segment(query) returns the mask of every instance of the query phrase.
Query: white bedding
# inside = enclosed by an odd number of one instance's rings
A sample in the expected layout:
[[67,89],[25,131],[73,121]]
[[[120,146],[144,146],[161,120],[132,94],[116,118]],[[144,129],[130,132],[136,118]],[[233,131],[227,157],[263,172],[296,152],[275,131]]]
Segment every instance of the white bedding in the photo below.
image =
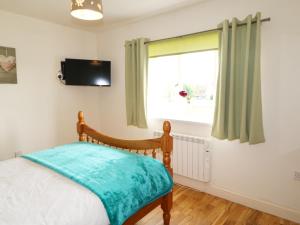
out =
[[62,176],[48,169],[23,158],[14,159],[0,162],[0,225],[109,225],[109,220],[105,208],[99,198],[90,191],[69,179]]

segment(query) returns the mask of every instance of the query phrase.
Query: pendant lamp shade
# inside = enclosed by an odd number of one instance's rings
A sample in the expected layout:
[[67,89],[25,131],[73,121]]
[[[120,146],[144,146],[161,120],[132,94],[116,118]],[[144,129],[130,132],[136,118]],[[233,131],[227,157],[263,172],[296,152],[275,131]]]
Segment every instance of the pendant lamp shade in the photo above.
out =
[[99,20],[103,18],[102,3],[102,1],[100,0],[71,0],[71,15],[76,18],[78,19],[85,20]]

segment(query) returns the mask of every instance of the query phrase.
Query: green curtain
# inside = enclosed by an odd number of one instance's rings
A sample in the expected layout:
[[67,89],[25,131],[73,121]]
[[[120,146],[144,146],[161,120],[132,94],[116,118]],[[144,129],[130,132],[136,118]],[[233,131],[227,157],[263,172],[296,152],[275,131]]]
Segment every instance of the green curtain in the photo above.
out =
[[147,45],[144,43],[149,40],[144,38],[140,38],[125,42],[125,79],[126,101],[127,125],[132,125],[141,128],[147,128],[146,111],[146,104],[147,82],[147,68],[148,56]]
[[[248,16],[245,20],[241,21],[234,18],[230,24],[226,19],[220,26],[223,32],[220,32],[220,64],[218,82],[217,87],[216,104],[213,127],[212,128],[212,136],[221,139],[226,139],[230,140],[239,139],[241,143],[246,142],[253,144],[261,143],[265,141],[263,127],[262,112],[261,89],[260,66],[261,18],[261,14],[257,13],[256,17]],[[246,25],[238,25],[242,23],[246,23]],[[251,22],[256,21],[256,23]]]

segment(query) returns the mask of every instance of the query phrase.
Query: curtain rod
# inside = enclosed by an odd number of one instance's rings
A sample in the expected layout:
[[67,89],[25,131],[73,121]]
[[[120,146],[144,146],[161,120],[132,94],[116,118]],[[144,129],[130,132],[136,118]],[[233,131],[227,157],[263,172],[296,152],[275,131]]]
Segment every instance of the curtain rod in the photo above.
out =
[[[222,28],[214,28],[216,29],[211,29],[203,31],[192,33],[187,34],[173,37],[166,38],[150,41],[145,42],[145,44],[148,44],[161,41],[167,40],[175,38],[179,38],[187,36],[194,35],[207,32],[214,31],[222,30]],[[267,22],[271,21],[271,18],[269,17],[267,18],[265,18],[261,19],[261,22]],[[248,24],[244,22],[245,23],[241,23],[236,26],[242,26]],[[258,21],[252,21],[252,23],[256,23]],[[232,25],[228,26],[231,27],[231,26]]]

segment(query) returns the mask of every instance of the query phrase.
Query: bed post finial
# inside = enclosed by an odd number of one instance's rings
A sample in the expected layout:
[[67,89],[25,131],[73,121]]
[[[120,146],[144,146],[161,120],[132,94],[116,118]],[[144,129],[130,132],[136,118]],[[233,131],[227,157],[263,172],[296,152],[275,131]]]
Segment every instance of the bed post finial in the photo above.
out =
[[82,111],[79,111],[78,114],[78,118],[79,122],[84,122],[84,115]]
[[171,129],[171,125],[169,121],[164,121],[163,128],[164,133],[166,133],[170,134]]
[[78,114],[77,130],[77,131],[79,135],[79,141],[83,141],[85,140],[84,137],[84,127],[85,123],[84,119],[84,115],[82,111],[79,111]]

